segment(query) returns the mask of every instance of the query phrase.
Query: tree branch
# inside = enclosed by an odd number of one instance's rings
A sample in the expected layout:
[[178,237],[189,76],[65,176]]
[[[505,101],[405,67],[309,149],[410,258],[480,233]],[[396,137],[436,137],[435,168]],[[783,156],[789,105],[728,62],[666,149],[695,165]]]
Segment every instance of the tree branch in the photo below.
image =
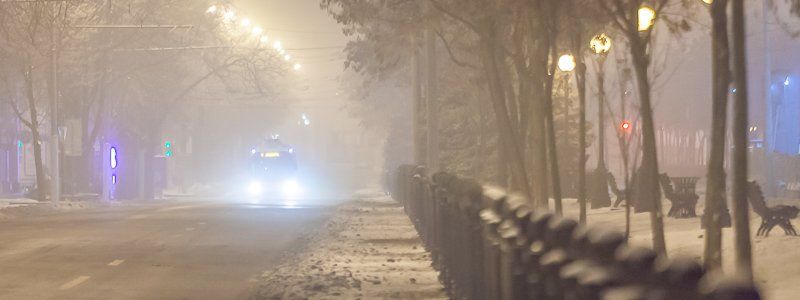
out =
[[457,65],[461,67],[473,69],[477,69],[477,66],[460,60],[456,58],[448,42],[445,38],[441,33],[440,31],[436,30],[435,32],[440,39],[441,39],[448,54],[451,60],[452,61]]

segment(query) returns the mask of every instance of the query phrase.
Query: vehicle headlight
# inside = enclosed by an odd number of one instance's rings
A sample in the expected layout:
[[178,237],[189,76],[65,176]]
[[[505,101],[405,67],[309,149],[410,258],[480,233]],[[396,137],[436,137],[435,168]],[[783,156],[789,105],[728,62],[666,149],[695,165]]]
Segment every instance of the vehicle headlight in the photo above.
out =
[[253,181],[249,183],[248,187],[248,191],[250,195],[255,196],[260,196],[263,191],[263,187],[261,182],[257,181]]
[[293,180],[288,180],[283,182],[282,187],[282,191],[284,196],[289,197],[294,197],[299,195],[302,191],[297,181]]

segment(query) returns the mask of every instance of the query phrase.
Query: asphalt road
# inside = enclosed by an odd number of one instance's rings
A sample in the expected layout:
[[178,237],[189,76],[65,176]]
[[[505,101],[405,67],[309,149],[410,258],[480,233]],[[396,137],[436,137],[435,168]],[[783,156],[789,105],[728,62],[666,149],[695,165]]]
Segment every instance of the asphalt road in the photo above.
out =
[[209,200],[181,201],[170,200],[157,203],[128,204],[38,216],[19,217],[0,221],[0,299],[236,299],[247,298],[258,274],[279,262],[282,255],[300,245],[302,235],[322,225],[330,209],[322,207],[310,208],[288,208]]

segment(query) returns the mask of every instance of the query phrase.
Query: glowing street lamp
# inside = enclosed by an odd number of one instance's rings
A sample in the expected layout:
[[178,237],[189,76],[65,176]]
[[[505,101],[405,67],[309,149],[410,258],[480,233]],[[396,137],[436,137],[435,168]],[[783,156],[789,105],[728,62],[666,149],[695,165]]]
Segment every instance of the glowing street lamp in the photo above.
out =
[[260,41],[261,43],[265,44],[269,42],[269,37],[267,36],[261,36]]
[[606,35],[604,32],[593,37],[590,43],[590,48],[594,53],[599,55],[603,55],[607,54],[610,50],[612,46],[612,42],[611,38]]
[[218,10],[217,6],[213,5],[209,7],[206,12],[210,14],[214,14]]
[[564,72],[569,72],[573,71],[576,66],[575,58],[570,54],[563,54],[558,60],[558,69]]
[[235,12],[231,10],[227,11],[223,14],[223,21],[227,23],[229,23],[235,19]]
[[302,65],[298,63],[296,63],[293,65],[293,69],[296,71],[299,71],[302,67]]
[[638,31],[645,32],[650,30],[654,24],[656,18],[656,14],[655,10],[651,7],[647,5],[642,5],[638,10]]
[[713,0],[702,0],[704,3],[709,5],[713,3]]
[[291,59],[291,55],[287,54],[284,56],[284,60],[286,61],[290,61]]
[[252,23],[250,19],[248,18],[246,18],[242,20],[240,24],[243,27],[249,27]]
[[252,34],[257,36],[262,34],[263,32],[263,28],[257,26],[252,29]]
[[279,41],[275,41],[273,44],[273,48],[276,50],[281,50],[282,48],[282,43]]

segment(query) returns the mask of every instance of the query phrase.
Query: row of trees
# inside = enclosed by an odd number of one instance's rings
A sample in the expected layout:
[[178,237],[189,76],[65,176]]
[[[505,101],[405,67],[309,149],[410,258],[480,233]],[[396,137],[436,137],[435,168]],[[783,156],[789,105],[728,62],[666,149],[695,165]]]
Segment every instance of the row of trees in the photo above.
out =
[[[347,66],[365,80],[361,91],[370,91],[377,83],[394,82],[411,90],[407,95],[413,97],[415,157],[417,163],[503,185],[528,197],[536,207],[550,208],[549,199],[554,199],[554,209],[561,214],[562,178],[565,174],[576,174],[575,192],[581,205],[580,220],[586,222],[586,149],[591,139],[585,115],[587,94],[587,58],[593,36],[604,34],[614,40],[614,50],[633,71],[633,79],[638,92],[637,119],[641,157],[629,163],[628,138],[623,129],[617,132],[626,168],[625,186],[632,186],[627,171],[638,174],[636,188],[639,208],[650,213],[654,250],[666,255],[652,99],[654,49],[687,31],[700,8],[708,9],[712,20],[712,144],[708,169],[705,227],[707,232],[704,259],[707,268],[715,269],[721,266],[721,221],[726,213],[724,163],[729,90],[734,86],[733,155],[733,207],[738,268],[745,276],[752,276],[746,191],[747,171],[747,90],[743,0],[481,0],[477,1],[431,0],[406,1],[402,0],[322,0],[320,5],[345,27],[344,33],[353,37],[346,50],[348,57]],[[573,54],[575,67],[573,73],[578,101],[574,103],[557,89],[565,72],[558,68],[559,57],[565,53]],[[360,105],[369,105],[387,116],[396,113],[397,104],[370,102],[377,97],[356,97]],[[797,0],[787,0],[773,5],[800,5]],[[388,149],[407,140],[395,140],[390,136]],[[594,70],[602,70],[602,61]]]
[[[211,6],[232,11],[233,7],[223,2],[187,0],[154,1],[140,0],[117,1],[103,0],[81,0],[77,1],[3,1],[0,5],[0,103],[12,109],[31,136],[36,169],[36,183],[40,199],[45,199],[48,182],[42,156],[43,133],[55,136],[58,125],[64,125],[66,120],[79,120],[79,132],[66,132],[80,137],[81,161],[61,174],[73,174],[78,191],[88,192],[98,190],[97,182],[93,182],[95,144],[113,132],[141,147],[147,157],[156,154],[164,121],[185,118],[192,100],[207,100],[224,95],[268,95],[277,92],[277,80],[287,71],[282,55],[246,31],[241,31],[235,19],[224,19],[208,11]],[[47,131],[44,124],[51,125]]]

